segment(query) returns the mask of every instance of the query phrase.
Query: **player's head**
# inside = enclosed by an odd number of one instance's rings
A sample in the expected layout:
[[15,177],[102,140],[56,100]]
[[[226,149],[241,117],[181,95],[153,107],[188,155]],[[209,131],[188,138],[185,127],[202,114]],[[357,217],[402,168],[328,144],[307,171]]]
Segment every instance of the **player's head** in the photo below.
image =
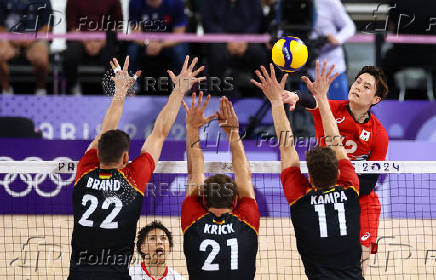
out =
[[156,220],[142,228],[138,233],[136,246],[137,252],[141,255],[142,259],[149,263],[156,264],[164,264],[168,255],[171,251],[173,247],[173,237],[171,232],[159,221]]
[[316,146],[316,147],[306,153],[306,158],[309,177],[311,184],[317,188],[321,189],[328,188],[332,186],[336,185],[337,180],[338,176],[338,163],[335,152],[331,149],[327,147]]
[[233,209],[237,198],[237,186],[233,179],[227,175],[221,174],[217,174],[207,178],[204,183],[204,187],[203,194],[204,199],[203,200],[206,208],[227,209]]
[[98,142],[98,156],[100,163],[113,165],[118,163],[122,168],[128,163],[129,157],[128,153],[130,144],[130,139],[128,134],[120,130],[110,130],[102,134]]
[[375,66],[364,66],[358,74],[355,79],[355,80],[351,86],[348,96],[349,101],[360,107],[368,107],[368,109],[372,106],[376,105],[377,103],[386,98],[388,92],[388,88],[385,74],[379,67]]

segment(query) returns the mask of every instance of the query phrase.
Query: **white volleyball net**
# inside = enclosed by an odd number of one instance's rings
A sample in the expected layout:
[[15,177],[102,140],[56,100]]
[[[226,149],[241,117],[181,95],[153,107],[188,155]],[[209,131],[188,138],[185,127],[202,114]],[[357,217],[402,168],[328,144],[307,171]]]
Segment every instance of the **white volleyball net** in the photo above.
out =
[[[72,185],[75,173],[76,162],[58,160],[53,162],[31,161],[0,161],[0,279],[64,279],[68,276],[71,248],[71,237],[73,224],[72,207]],[[381,173],[376,189],[382,206],[378,238],[378,253],[371,256],[366,279],[434,279],[436,272],[436,190],[436,162],[355,162],[355,168],[358,173]],[[284,196],[280,180],[280,162],[250,162],[258,205],[262,216],[260,226],[256,273],[256,279],[307,279],[296,246],[289,206]],[[181,204],[185,196],[186,174],[186,162],[160,162],[145,194],[141,218],[138,223],[138,229],[155,220],[161,221],[174,235],[174,248],[167,261],[168,266],[188,278],[183,250],[183,238],[180,226],[180,216]],[[210,174],[221,173],[232,174],[232,163],[216,162],[206,162],[204,171]],[[131,265],[141,263],[141,258],[136,253]],[[306,171],[304,161],[301,170]]]

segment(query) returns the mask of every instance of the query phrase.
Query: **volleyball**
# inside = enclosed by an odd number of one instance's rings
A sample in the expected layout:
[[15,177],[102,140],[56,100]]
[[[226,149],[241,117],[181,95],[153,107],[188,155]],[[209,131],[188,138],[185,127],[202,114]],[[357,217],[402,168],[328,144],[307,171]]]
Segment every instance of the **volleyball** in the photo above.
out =
[[283,71],[288,72],[293,72],[297,71],[303,67],[306,63],[308,58],[308,51],[307,47],[301,39],[297,37],[288,36],[279,39],[274,45],[272,49],[272,61],[277,67]]

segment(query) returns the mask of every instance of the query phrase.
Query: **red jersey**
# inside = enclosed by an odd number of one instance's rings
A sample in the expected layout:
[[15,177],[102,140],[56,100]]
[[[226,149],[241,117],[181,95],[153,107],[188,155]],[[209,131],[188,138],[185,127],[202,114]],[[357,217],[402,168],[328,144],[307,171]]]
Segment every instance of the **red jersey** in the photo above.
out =
[[[338,126],[340,134],[344,137],[343,144],[350,160],[358,160],[381,161],[385,161],[388,145],[388,135],[383,126],[377,118],[369,112],[369,118],[363,123],[356,122],[350,110],[348,100],[330,100],[329,102],[331,110]],[[309,110],[313,115],[317,139],[320,139],[320,145],[325,146],[324,132],[319,109]]]

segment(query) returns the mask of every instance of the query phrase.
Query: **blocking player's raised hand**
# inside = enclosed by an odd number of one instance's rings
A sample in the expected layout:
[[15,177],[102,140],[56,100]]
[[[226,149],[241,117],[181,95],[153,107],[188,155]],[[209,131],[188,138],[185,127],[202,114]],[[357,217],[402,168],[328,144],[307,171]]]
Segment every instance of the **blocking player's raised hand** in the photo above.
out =
[[257,70],[255,72],[259,79],[260,79],[260,83],[251,78],[250,82],[252,83],[262,90],[265,95],[269,101],[278,100],[282,100],[281,96],[284,90],[285,85],[288,74],[284,75],[280,82],[277,80],[274,67],[270,62],[270,75],[267,70],[264,66],[261,66],[261,71]]
[[232,103],[227,97],[223,96],[220,100],[220,110],[216,112],[219,121],[220,127],[229,135],[233,129],[237,134],[239,131],[239,122],[236,114],[233,107]]
[[292,111],[295,109],[296,104],[299,100],[299,96],[294,92],[286,91],[285,89],[282,94],[282,99],[284,104],[289,104],[289,110]]
[[199,129],[204,125],[210,122],[210,121],[217,116],[215,114],[208,117],[204,117],[204,112],[210,100],[211,96],[209,94],[203,104],[203,92],[201,91],[199,92],[198,101],[196,105],[196,95],[195,91],[192,95],[192,105],[190,109],[183,99],[182,102],[186,112],[186,126],[190,128]]
[[111,79],[115,84],[115,96],[121,97],[125,97],[129,88],[134,84],[137,78],[141,75],[141,71],[137,71],[134,76],[130,76],[128,72],[129,62],[129,56],[127,56],[124,63],[123,68],[121,68],[117,59],[113,58],[110,62],[110,64],[115,74],[115,76],[111,77]]
[[191,89],[193,85],[202,81],[206,79],[206,77],[197,77],[199,73],[204,70],[204,66],[199,67],[198,69],[194,70],[194,68],[198,61],[196,56],[189,65],[189,55],[187,55],[181,71],[177,76],[170,70],[167,71],[174,84],[174,92],[178,92],[184,95],[187,91]]
[[301,77],[301,78],[306,84],[308,88],[312,93],[315,99],[319,99],[323,97],[326,97],[331,83],[335,80],[339,73],[335,73],[332,77],[331,75],[336,65],[331,66],[328,72],[326,72],[327,64],[327,60],[323,61],[322,71],[320,73],[319,59],[316,62],[316,78],[314,82],[311,82],[309,78],[305,76]]

